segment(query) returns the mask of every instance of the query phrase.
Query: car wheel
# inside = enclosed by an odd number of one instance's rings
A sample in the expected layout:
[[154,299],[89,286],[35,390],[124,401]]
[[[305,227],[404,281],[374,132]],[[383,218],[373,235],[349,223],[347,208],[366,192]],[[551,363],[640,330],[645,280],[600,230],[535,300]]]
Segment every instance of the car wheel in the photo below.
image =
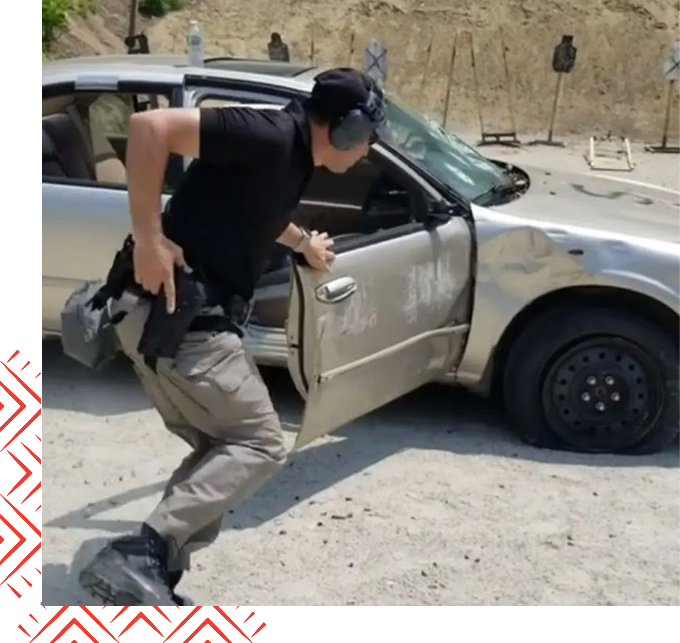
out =
[[663,450],[677,437],[679,428],[678,385],[678,347],[676,339],[646,318],[629,312],[603,307],[570,307],[553,310],[532,321],[511,348],[503,374],[503,397],[511,423],[522,439],[538,447],[594,452],[643,454]]

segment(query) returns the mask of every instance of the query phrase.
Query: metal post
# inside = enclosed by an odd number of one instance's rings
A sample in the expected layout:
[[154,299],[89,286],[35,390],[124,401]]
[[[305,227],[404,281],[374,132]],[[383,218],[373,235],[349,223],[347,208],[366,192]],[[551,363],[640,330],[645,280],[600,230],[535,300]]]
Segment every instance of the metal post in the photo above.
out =
[[672,108],[673,97],[675,86],[675,80],[668,81],[667,99],[666,110],[663,133],[661,146],[663,149],[667,148],[668,136],[670,124],[670,119]]
[[[128,54],[135,51],[136,43],[139,39],[140,44],[138,50],[142,53],[148,53],[148,42],[145,36],[137,34],[137,18],[138,14],[139,0],[131,0],[130,7],[128,33],[128,38],[125,40],[128,47]],[[151,94],[148,103],[151,109],[158,109],[159,105],[158,98],[155,94]],[[132,98],[135,106],[135,111],[139,111],[140,107],[139,96],[134,94]]]
[[506,81],[509,104],[509,108],[511,123],[511,129],[513,134],[517,133],[513,101],[513,96],[511,86],[511,81],[504,37],[502,26],[500,29],[500,38],[502,50]]
[[671,153],[680,154],[680,146],[676,145],[669,145],[670,118],[673,111],[673,104],[677,89],[677,84],[680,80],[680,39],[678,39],[671,50],[669,57],[664,63],[663,70],[664,79],[667,83],[667,93],[662,138],[660,145],[646,145],[645,150],[649,152],[660,153]]
[[310,64],[314,65],[315,49],[315,35],[314,24],[312,24],[311,29],[310,55]]
[[130,8],[128,36],[131,38],[136,35],[137,31],[136,24],[137,20],[139,0],[131,0]]
[[431,63],[431,59],[433,47],[434,36],[434,32],[431,32],[431,36],[429,44],[427,51],[426,61],[421,80],[420,89],[420,95],[421,107],[424,100],[424,94],[427,78],[429,72],[429,68]]
[[483,118],[479,83],[475,61],[473,38],[472,32],[469,32],[469,41],[470,47],[471,63],[473,74],[473,78],[475,87],[476,99],[479,116],[481,135],[482,140],[484,140],[484,134],[485,134]]
[[451,91],[454,67],[457,49],[458,37],[458,33],[457,31],[452,48],[449,68],[444,111],[442,127],[446,128],[449,108],[450,96]]
[[558,71],[558,75],[556,88],[552,110],[549,128],[548,137],[548,143],[552,143],[553,139],[553,134],[556,115],[558,104],[561,93],[562,78],[564,74]]

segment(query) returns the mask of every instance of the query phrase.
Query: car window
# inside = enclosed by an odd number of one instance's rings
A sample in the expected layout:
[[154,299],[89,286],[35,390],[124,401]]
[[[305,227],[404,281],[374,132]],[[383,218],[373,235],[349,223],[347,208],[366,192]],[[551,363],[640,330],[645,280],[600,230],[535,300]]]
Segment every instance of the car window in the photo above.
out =
[[480,154],[473,148],[459,138],[443,129],[440,125],[413,111],[397,103],[393,97],[389,97],[386,104],[387,124],[386,142],[394,147],[412,161],[467,198],[473,200],[489,191],[493,186],[507,184],[508,180],[501,169]]
[[[125,166],[130,117],[137,111],[169,106],[169,97],[165,95],[145,95],[105,92],[99,93],[81,92],[72,95],[67,103],[50,98],[43,102],[43,180],[57,179],[97,186],[98,184],[127,186],[127,177]],[[166,190],[170,185],[170,169],[166,175]]]
[[333,173],[323,168],[316,168],[294,216],[295,221],[311,229],[323,230],[335,238],[346,235],[367,235],[383,230],[396,228],[423,220],[426,209],[426,198],[417,185],[383,159],[374,154],[362,160],[343,174]]
[[159,107],[165,108],[169,106],[169,101],[167,97],[162,95],[139,95],[106,93],[101,95],[89,105],[87,112],[90,129],[99,131],[110,137],[115,136],[122,136],[127,137],[130,117],[137,111]]
[[322,167],[316,168],[302,198],[304,200],[345,206],[351,206],[361,208],[371,187],[381,172],[374,162],[366,158],[362,160],[344,173],[336,174]]

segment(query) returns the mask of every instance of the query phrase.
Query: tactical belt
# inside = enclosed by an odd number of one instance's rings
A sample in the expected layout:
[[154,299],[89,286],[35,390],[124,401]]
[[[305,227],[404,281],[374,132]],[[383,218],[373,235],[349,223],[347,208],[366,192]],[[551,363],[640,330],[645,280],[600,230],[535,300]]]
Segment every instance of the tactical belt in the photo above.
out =
[[225,315],[198,315],[192,322],[189,328],[190,331],[230,332],[234,332],[242,338],[244,334],[243,330],[247,324],[252,310],[252,305],[238,296],[234,296],[227,299],[222,305]]
[[[135,282],[132,255],[134,241],[129,234],[122,247],[117,253],[104,285],[92,299],[93,308],[103,308],[109,299],[120,299],[124,291],[128,290],[144,299],[150,299],[151,308],[143,329],[137,349],[148,366],[154,371],[159,357],[173,358],[179,349],[185,333],[189,331],[232,332],[242,338],[252,309],[251,303],[236,295],[223,298],[215,295],[215,291],[200,278],[198,271],[192,277],[179,268],[175,267],[176,311],[172,314],[168,314],[163,290],[154,297]],[[218,302],[224,314],[220,315],[210,313],[202,314],[203,310],[214,307]],[[126,315],[126,311],[119,311],[110,322],[117,324]]]
[[243,337],[243,331],[241,326],[231,319],[225,316],[209,315],[205,315],[196,318],[189,327],[189,331],[204,332],[202,331],[219,333],[222,332],[233,332]]

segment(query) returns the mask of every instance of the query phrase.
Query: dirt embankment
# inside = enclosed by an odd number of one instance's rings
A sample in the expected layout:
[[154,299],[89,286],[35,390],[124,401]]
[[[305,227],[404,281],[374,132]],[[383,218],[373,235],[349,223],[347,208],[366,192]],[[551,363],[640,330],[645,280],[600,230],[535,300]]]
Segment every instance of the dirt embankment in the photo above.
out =
[[[313,33],[315,63],[362,65],[363,48],[369,37],[384,39],[389,51],[389,88],[408,102],[439,118],[442,114],[452,47],[458,34],[449,120],[452,129],[480,128],[469,48],[472,33],[485,130],[509,129],[510,122],[501,43],[505,43],[514,100],[517,131],[524,134],[546,131],[557,78],[551,67],[552,50],[563,34],[572,34],[578,50],[577,67],[565,78],[557,125],[557,134],[623,133],[634,138],[658,139],[662,125],[667,86],[660,73],[664,52],[678,32],[678,0],[506,0],[500,4],[497,0],[300,0],[250,0],[246,4],[232,0],[192,0],[185,9],[153,23],[143,22],[154,51],[182,52],[189,18],[199,20],[204,30],[208,55],[264,56],[270,31],[280,31],[297,60],[310,60]],[[101,0],[106,6],[97,17],[74,22],[77,32],[70,35],[71,42],[82,30],[81,47],[71,46],[71,52],[123,49],[119,39],[126,32],[128,0]],[[427,76],[423,82],[430,42],[432,46]],[[351,54],[352,33],[355,47]]]

